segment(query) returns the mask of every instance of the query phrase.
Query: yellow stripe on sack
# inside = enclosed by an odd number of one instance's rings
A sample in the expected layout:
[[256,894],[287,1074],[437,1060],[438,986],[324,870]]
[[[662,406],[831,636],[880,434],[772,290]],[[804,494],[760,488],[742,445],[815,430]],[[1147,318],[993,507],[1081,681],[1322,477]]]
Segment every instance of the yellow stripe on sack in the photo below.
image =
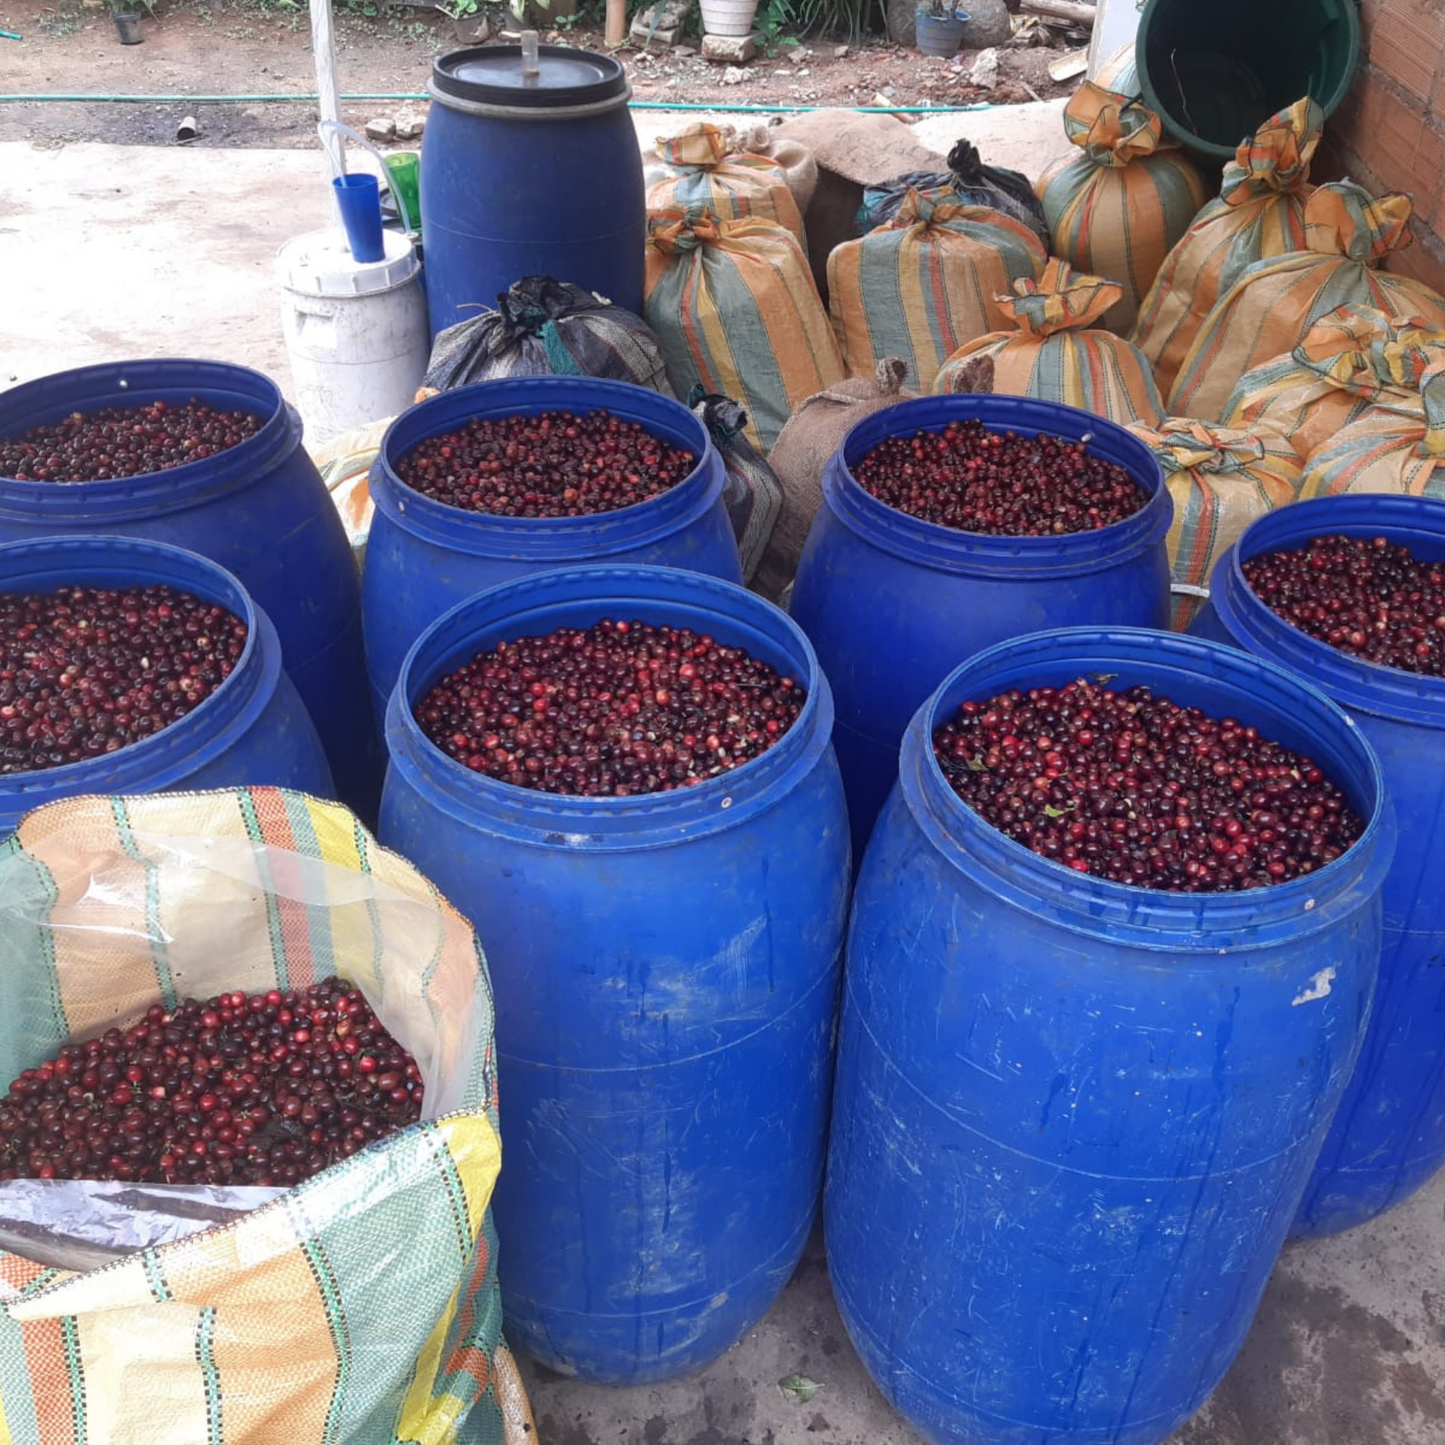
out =
[[357,843],[355,817],[341,805],[307,798],[306,807],[321,860],[354,871],[362,871],[362,862]]
[[469,1229],[473,1238],[478,1235],[501,1167],[501,1147],[499,1137],[486,1115],[479,1113],[449,1115],[437,1121],[435,1128],[445,1144],[465,1188]]
[[447,1401],[457,1404],[454,1397],[447,1395],[436,1397],[434,1393],[447,1339],[451,1331],[460,1305],[461,1289],[460,1284],[450,1297],[436,1325],[418,1355],[411,1382],[404,1399],[397,1427],[397,1439],[422,1445],[449,1445],[455,1438],[460,1410],[447,1408]]

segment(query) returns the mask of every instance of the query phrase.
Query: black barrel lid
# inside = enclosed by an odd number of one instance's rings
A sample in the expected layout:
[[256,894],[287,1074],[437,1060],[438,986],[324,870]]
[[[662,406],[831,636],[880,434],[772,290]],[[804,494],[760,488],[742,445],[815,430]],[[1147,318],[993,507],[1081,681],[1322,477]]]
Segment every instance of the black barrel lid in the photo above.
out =
[[559,46],[538,46],[539,74],[524,79],[522,72],[522,49],[520,45],[470,47],[436,57],[433,68],[433,92],[444,103],[447,97],[479,104],[543,108],[586,105],[624,95],[628,88],[623,66],[610,56]]

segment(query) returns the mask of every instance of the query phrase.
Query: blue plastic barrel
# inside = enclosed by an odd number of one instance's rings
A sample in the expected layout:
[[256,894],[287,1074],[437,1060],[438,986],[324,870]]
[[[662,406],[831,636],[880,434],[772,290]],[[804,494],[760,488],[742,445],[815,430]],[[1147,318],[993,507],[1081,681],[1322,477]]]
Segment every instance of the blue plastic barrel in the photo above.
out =
[[[897,774],[899,741],[916,709],[959,662],[994,643],[1049,627],[1071,625],[1165,627],[1168,618],[1170,575],[1165,540],[1173,509],[1157,460],[1138,438],[1096,415],[1066,406],[1007,396],[958,395],[921,398],[874,413],[853,429],[823,475],[823,500],[802,554],[790,610],[812,641],[834,692],[837,715],[835,741],[847,791],[856,852],[861,850]],[[1089,450],[1126,468],[1150,497],[1136,516],[1094,532],[1056,537],[1003,538],[963,532],[919,520],[876,499],[855,481],[850,468],[885,439],[976,417],[991,429],[1089,439]]]
[[1211,579],[1211,600],[1190,631],[1231,643],[1305,677],[1346,710],[1374,746],[1397,812],[1402,842],[1384,889],[1385,930],[1375,1010],[1362,1054],[1296,1221],[1296,1234],[1325,1235],[1360,1224],[1409,1197],[1445,1163],[1445,895],[1435,873],[1445,842],[1445,681],[1387,668],[1352,657],[1293,627],[1263,605],[1244,579],[1240,562],[1264,553],[1303,547],[1315,536],[1388,537],[1426,560],[1445,561],[1445,502],[1405,496],[1349,495],[1300,502],[1256,521],[1217,563]]
[[[1381,932],[1380,891],[1395,839],[1378,763],[1359,731],[1328,698],[1281,669],[1223,646],[1141,630],[1064,629],[994,646],[954,672],[912,721],[902,746],[900,781],[879,818],[861,870],[849,938],[825,1207],[828,1254],[835,1296],[850,1336],[880,1389],[928,1441],[975,1445],[1158,1445],[1206,1400],[1242,1344],[1356,1056],[1373,992]],[[1179,702],[1243,719],[1320,762],[1369,821],[1362,839],[1335,863],[1279,887],[1205,896],[1146,890],[1092,878],[1030,852],[992,828],[952,793],[932,753],[932,730],[965,699],[1107,673],[1120,690],[1142,683]]]
[[368,707],[361,630],[359,580],[343,524],[313,463],[301,446],[301,420],[270,379],[248,368],[213,361],[168,359],[104,364],[57,373],[0,393],[0,436],[11,436],[79,410],[196,399],[218,408],[259,414],[267,419],[259,432],[232,449],[195,463],[134,478],[67,484],[0,479],[0,542],[76,532],[149,538],[196,551],[232,572],[271,620],[281,641],[285,665],[324,743],[340,797],[367,817],[374,816],[383,770],[379,739]]
[[433,334],[495,306],[498,297],[523,276],[542,274],[582,286],[637,314],[642,311],[646,209],[640,146],[627,107],[631,92],[622,66],[615,58],[561,46],[540,46],[536,75],[523,74],[521,46],[501,45],[454,50],[435,59],[429,90],[433,99],[420,166],[420,206],[426,242],[425,278]]
[[[375,513],[368,540],[363,595],[366,654],[376,715],[382,718],[407,651],[430,623],[462,599],[529,573],[589,562],[628,563],[685,568],[741,582],[741,561],[723,498],[725,468],[702,422],[676,401],[647,389],[616,381],[570,377],[539,377],[481,383],[444,392],[407,410],[388,428],[369,478]],[[453,431],[476,416],[536,415],[553,409],[586,414],[603,408],[700,457],[695,471],[669,491],[636,505],[596,516],[531,519],[476,513],[433,500],[403,483],[395,470],[396,462],[429,436]]]
[[[477,927],[496,993],[501,1125],[507,1156],[494,1201],[508,1339],[559,1372],[616,1385],[656,1382],[703,1367],[742,1337],[764,1314],[794,1269],[814,1218],[821,1185],[837,988],[850,868],[844,797],[830,742],[832,698],[807,641],[781,611],[737,586],[672,569],[596,566],[529,577],[464,602],[431,627],[409,654],[386,719],[391,762],[382,806],[381,839],[413,860]],[[525,790],[470,772],[424,739],[410,709],[439,677],[499,641],[610,617],[687,627],[748,650],[806,685],[809,697],[799,718],[773,748],[729,774],[679,791],[622,798],[565,798]]]
[[272,624],[235,577],[207,559],[176,547],[134,539],[79,535],[0,545],[0,593],[49,592],[64,586],[115,588],[164,584],[225,607],[248,624],[249,637],[235,669],[207,700],[157,733],[96,759],[30,772],[0,774],[0,837],[8,836],[26,811],[59,798],[95,793],[139,793],[254,784],[286,786],[325,797],[332,796],[332,778],[314,725],[281,664],[281,648]]

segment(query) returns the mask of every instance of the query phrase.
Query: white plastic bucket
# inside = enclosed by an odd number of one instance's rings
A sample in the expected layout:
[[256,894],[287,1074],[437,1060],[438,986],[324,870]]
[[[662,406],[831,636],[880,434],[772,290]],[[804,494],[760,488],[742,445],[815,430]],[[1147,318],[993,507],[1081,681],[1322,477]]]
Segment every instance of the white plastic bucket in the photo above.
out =
[[411,405],[425,372],[430,354],[430,335],[419,264],[410,240],[391,230],[384,232],[385,258],[372,264],[358,263],[351,257],[343,231],[327,230],[296,237],[281,248],[277,258],[283,332],[293,380],[294,400],[304,422],[306,443],[311,449],[350,429],[392,416]]
[[752,33],[759,0],[701,0],[701,9],[705,33],[725,37],[747,37]]

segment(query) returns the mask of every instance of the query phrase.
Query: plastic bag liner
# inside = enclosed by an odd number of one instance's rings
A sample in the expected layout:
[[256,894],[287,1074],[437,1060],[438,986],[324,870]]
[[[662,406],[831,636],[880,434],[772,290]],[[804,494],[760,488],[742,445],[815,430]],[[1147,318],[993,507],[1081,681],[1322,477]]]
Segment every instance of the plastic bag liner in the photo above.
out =
[[445,329],[435,339],[423,387],[444,390],[482,381],[521,376],[574,375],[625,381],[671,396],[658,342],[642,318],[579,286],[538,274],[522,278],[497,297],[497,307]]
[[724,501],[740,553],[744,583],[750,583],[756,573],[774,529],[782,503],[782,486],[774,471],[743,434],[749,420],[743,407],[728,397],[704,392],[698,385],[689,396],[689,406],[704,425],[725,466]]
[[530,1415],[502,1335],[489,1202],[499,1166],[491,994],[483,957],[469,925],[408,862],[379,848],[345,808],[277,788],[248,788],[209,793],[64,800],[30,813],[0,850],[0,957],[5,963],[6,1008],[0,1011],[0,1076],[9,1080],[59,1049],[139,1018],[150,1005],[234,989],[302,988],[339,972],[363,992],[386,1027],[413,1053],[424,1079],[424,1118],[259,1205],[255,1189],[74,1184],[40,1190],[32,1180],[0,1187],[0,1407],[13,1445],[52,1445],[84,1418],[88,1445],[251,1445],[449,1440],[465,1421],[468,1442],[521,1442]]
[[894,219],[909,189],[925,193],[934,203],[986,207],[998,210],[1029,227],[1048,251],[1050,238],[1043,208],[1028,177],[1010,169],[985,165],[977,148],[967,138],[957,142],[947,156],[947,171],[914,171],[865,188],[863,203],[854,222],[860,236]]

